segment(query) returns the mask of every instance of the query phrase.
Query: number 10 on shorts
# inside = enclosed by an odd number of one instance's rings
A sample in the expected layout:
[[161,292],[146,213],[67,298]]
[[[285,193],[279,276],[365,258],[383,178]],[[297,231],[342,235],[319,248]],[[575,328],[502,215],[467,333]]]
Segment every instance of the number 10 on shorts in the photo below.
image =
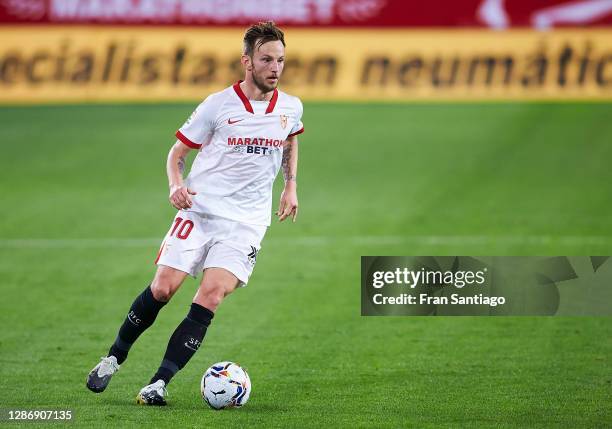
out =
[[171,231],[170,236],[172,236],[176,233],[176,237],[183,240],[187,239],[193,228],[195,224],[191,220],[178,217],[174,220],[174,224]]

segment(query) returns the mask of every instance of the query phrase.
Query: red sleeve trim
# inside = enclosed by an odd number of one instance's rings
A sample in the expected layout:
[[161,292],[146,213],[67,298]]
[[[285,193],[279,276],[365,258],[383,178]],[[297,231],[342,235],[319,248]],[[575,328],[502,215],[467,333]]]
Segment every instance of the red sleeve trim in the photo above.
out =
[[304,132],[304,127],[301,128],[301,129],[295,132],[288,135],[288,138],[294,136],[298,135]]
[[189,147],[193,149],[197,149],[201,148],[202,145],[193,142],[184,135],[183,135],[179,129],[175,134],[176,137],[184,144]]

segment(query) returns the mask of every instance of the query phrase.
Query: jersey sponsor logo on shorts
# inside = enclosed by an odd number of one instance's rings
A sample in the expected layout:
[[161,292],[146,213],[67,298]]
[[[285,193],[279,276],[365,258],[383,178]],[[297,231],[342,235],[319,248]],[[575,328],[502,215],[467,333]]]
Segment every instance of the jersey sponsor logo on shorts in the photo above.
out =
[[254,266],[255,265],[258,251],[257,248],[251,245],[251,251],[247,256],[249,263]]

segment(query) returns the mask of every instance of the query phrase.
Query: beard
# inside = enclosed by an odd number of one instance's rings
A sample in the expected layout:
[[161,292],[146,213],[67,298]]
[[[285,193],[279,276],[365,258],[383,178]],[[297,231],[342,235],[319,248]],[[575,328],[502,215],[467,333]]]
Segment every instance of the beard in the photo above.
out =
[[253,81],[255,85],[258,89],[264,93],[267,93],[274,90],[277,87],[278,83],[278,78],[275,84],[271,84],[267,83],[265,78],[261,78],[256,75],[254,71],[253,71],[251,72]]

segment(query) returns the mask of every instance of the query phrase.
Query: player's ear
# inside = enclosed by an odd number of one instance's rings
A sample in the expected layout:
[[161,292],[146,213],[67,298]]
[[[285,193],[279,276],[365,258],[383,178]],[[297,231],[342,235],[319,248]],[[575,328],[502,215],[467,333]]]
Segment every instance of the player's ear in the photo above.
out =
[[251,57],[245,54],[244,53],[241,57],[241,64],[245,67],[247,71],[251,71],[252,67],[252,61]]

